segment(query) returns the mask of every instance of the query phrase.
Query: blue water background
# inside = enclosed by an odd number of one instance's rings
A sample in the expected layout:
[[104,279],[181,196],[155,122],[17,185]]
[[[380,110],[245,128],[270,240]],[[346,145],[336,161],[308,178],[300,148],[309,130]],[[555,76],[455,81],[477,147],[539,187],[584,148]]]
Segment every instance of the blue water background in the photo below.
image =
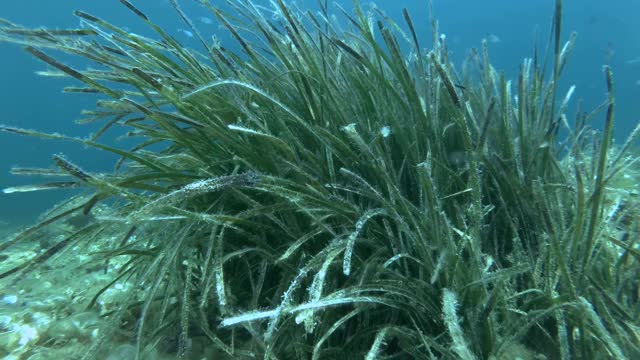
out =
[[[584,99],[585,109],[594,109],[606,99],[602,66],[609,63],[614,71],[617,106],[616,141],[620,143],[640,119],[640,39],[637,30],[640,26],[640,0],[565,0],[563,40],[567,39],[571,31],[578,31],[578,42],[562,81],[560,91],[565,92],[570,85],[576,84],[575,99]],[[489,39],[492,64],[514,81],[523,58],[532,56],[535,38],[542,47],[548,38],[554,4],[554,0],[434,0],[435,15],[439,19],[440,31],[445,34],[454,60],[459,68],[470,47],[478,47],[484,37]],[[29,55],[16,45],[0,43],[0,123],[21,127],[84,137],[97,126],[75,124],[82,109],[93,109],[96,99],[93,95],[63,94],[61,88],[79,83],[71,79],[42,78],[34,73],[38,70],[46,70],[47,66]],[[88,171],[110,171],[115,158],[110,154],[59,141],[45,141],[0,132],[0,188],[38,182],[42,179],[9,175],[11,166],[52,167],[51,154],[62,153]],[[72,15],[73,9],[82,9],[139,34],[152,35],[147,27],[116,0],[84,1],[19,0],[0,3],[0,17],[25,25],[64,28],[79,26],[79,20]],[[0,194],[0,220],[16,223],[31,223],[41,212],[75,192],[57,190],[31,193]],[[378,0],[378,7],[403,26],[402,7],[409,10],[424,47],[430,46],[431,35],[426,0]],[[188,46],[200,49],[196,40],[183,31],[186,27],[172,9],[168,0],[139,0],[134,2],[156,23],[174,32],[176,38]],[[208,40],[215,33],[227,48],[236,48],[227,31],[220,28],[214,16],[192,1],[182,0],[182,5]],[[319,9],[314,1],[297,1],[298,7]],[[62,57],[70,65],[81,65],[75,58]],[[352,8],[352,0],[340,0],[340,4],[348,9]],[[330,1],[330,11],[340,16],[335,7],[336,2]],[[596,127],[602,124],[604,114],[594,119]],[[568,114],[573,115],[577,101],[573,100]],[[255,1],[266,5],[268,1]]]

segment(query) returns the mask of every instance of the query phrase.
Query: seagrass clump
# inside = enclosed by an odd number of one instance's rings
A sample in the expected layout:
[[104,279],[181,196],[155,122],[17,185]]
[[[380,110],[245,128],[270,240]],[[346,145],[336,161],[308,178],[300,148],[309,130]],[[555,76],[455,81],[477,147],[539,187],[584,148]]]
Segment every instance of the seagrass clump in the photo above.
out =
[[[135,285],[117,310],[103,314],[108,323],[85,357],[130,341],[139,355],[151,351],[196,357],[288,359],[395,359],[639,358],[638,253],[635,236],[618,239],[607,220],[608,184],[636,163],[637,157],[624,156],[637,132],[618,151],[613,149],[614,102],[612,69],[604,68],[607,89],[602,132],[590,129],[588,120],[601,113],[578,111],[571,125],[566,114],[574,88],[562,96],[557,84],[576,40],[575,33],[562,42],[562,1],[556,0],[550,52],[523,61],[518,79],[510,80],[491,66],[487,42],[472,52],[459,72],[447,56],[447,44],[431,18],[433,38],[418,37],[408,11],[403,12],[405,24],[396,24],[376,8],[366,13],[356,1],[353,14],[337,7],[342,20],[334,20],[324,1],[318,13],[302,11],[277,0],[268,12],[250,1],[228,0],[225,11],[205,0],[201,1],[234,40],[233,45],[197,28],[174,0],[171,5],[202,46],[199,51],[185,47],[129,1],[120,1],[156,33],[144,38],[82,11],[75,12],[83,28],[62,30],[28,29],[3,20],[0,40],[26,45],[26,50],[54,69],[43,74],[76,78],[80,86],[64,88],[66,92],[98,94],[98,105],[81,122],[104,124],[100,130],[85,139],[6,126],[4,132],[75,142],[119,155],[113,173],[95,173],[57,154],[53,162],[68,181],[4,190],[10,192],[78,186],[90,194],[83,203],[50,217],[0,246],[3,250],[27,238],[29,233],[79,212],[89,215],[97,204],[109,203],[113,214],[99,217],[27,263],[3,271],[0,278],[27,272],[57,253],[76,244],[101,241],[103,231],[119,234],[100,255],[107,264],[124,263],[111,282],[86,305],[95,306],[104,292],[120,280]],[[91,61],[87,70],[74,69],[49,54],[52,49]],[[127,149],[103,140],[107,132],[124,134],[138,143]],[[565,139],[557,135],[562,127],[570,133]]]

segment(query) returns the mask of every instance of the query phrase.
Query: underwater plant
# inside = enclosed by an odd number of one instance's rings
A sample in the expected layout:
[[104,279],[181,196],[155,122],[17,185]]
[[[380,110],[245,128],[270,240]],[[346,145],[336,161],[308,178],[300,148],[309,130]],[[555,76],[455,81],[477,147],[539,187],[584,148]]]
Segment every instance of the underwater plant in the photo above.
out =
[[[612,70],[604,67],[607,90],[603,132],[589,128],[589,120],[601,112],[578,112],[572,127],[565,113],[574,89],[559,97],[558,81],[576,41],[575,33],[562,43],[562,0],[556,0],[550,53],[524,60],[514,83],[491,66],[487,42],[471,53],[460,73],[455,70],[433,18],[431,48],[416,34],[410,14],[404,10],[405,30],[377,9],[367,14],[356,1],[353,14],[340,9],[349,29],[345,30],[329,16],[326,1],[317,15],[274,1],[278,22],[247,0],[228,0],[233,16],[206,0],[199,0],[235,38],[241,52],[234,52],[215,39],[208,42],[175,0],[170,3],[204,48],[204,53],[183,46],[129,1],[119,0],[156,33],[157,38],[140,36],[83,11],[74,12],[84,26],[78,29],[29,29],[2,19],[0,40],[25,45],[27,51],[53,68],[49,74],[77,79],[82,86],[65,88],[65,92],[97,94],[100,99],[82,122],[104,125],[87,139],[1,125],[0,131],[55,140],[71,141],[119,155],[113,173],[91,173],[60,154],[52,157],[58,169],[22,169],[20,173],[67,175],[68,181],[5,189],[5,193],[76,187],[87,192],[1,245],[0,252],[26,241],[32,233],[80,214],[93,217],[33,258],[1,271],[0,279],[17,281],[60,252],[104,242],[95,261],[111,269],[112,280],[87,301],[87,309],[98,308],[101,297],[119,281],[132,285],[116,308],[100,311],[104,322],[84,358],[127,352],[141,358],[160,353],[188,358],[343,359],[364,358],[433,359],[638,358],[640,353],[637,228],[629,227],[625,240],[615,236],[605,210],[611,201],[608,185],[639,159],[626,154],[640,130],[636,129],[619,151],[613,148],[614,103]],[[49,55],[51,49],[89,60],[94,67],[80,71]],[[123,131],[138,144],[128,149],[102,141],[104,133]],[[409,57],[402,50],[402,40],[413,50]],[[566,139],[558,136],[561,127],[570,132]],[[111,210],[94,214],[99,204]]]

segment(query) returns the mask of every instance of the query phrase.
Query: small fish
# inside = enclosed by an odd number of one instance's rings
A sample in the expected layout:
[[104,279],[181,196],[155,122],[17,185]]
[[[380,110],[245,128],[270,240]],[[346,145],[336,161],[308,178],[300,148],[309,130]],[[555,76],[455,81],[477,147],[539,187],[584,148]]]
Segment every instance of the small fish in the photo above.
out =
[[616,53],[614,46],[612,42],[608,42],[607,45],[607,46],[604,51],[604,55],[605,61],[606,64],[610,64],[612,61]]
[[212,24],[213,22],[214,21],[210,18],[206,17],[199,17],[200,22],[202,22],[204,24]]
[[456,150],[447,154],[447,159],[449,162],[452,168],[456,170],[465,170],[468,165],[468,157],[466,153],[466,152],[460,150]]
[[497,35],[493,34],[489,34],[487,38],[487,41],[494,44],[502,42],[501,41],[501,40]]
[[180,32],[189,37],[193,37],[194,35],[191,31],[179,28],[179,29],[176,30],[179,32]]
[[636,64],[640,63],[640,57],[636,57],[638,58],[631,59],[626,61],[625,63],[629,65]]

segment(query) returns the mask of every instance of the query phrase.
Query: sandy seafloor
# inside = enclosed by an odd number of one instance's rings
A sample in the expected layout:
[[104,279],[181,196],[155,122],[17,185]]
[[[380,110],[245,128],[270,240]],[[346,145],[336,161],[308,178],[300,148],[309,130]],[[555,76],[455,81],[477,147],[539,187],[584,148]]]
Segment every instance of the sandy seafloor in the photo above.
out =
[[[86,306],[97,291],[108,284],[115,269],[111,266],[108,274],[104,273],[104,264],[92,262],[90,255],[81,255],[79,249],[72,248],[58,255],[50,261],[24,274],[13,275],[2,280],[0,290],[0,357],[7,359],[71,359],[78,358],[86,351],[99,334],[97,329],[101,322],[99,308],[87,310]],[[58,228],[61,234],[56,234],[49,230],[36,235],[34,239],[29,239],[6,250],[0,257],[2,270],[7,270],[41,253],[45,242],[62,240],[71,229]],[[126,288],[121,284],[106,292],[107,299],[101,306],[104,310],[109,307],[109,302],[117,303],[119,295]],[[9,239],[20,230],[13,227],[9,224],[4,224],[0,230],[0,238]]]
[[[125,282],[117,282],[102,294],[94,307],[87,310],[87,306],[98,291],[108,285],[124,262],[111,260],[107,265],[95,252],[106,248],[112,241],[110,234],[101,234],[99,238],[90,244],[80,243],[63,251],[34,269],[19,273],[0,280],[0,358],[5,360],[22,359],[36,360],[41,359],[81,359],[100,335],[99,328],[106,320],[100,316],[112,310],[131,293],[131,285]],[[73,219],[39,231],[0,253],[0,272],[4,272],[42,253],[46,249],[64,239],[80,226],[93,219]],[[120,334],[121,343],[107,344],[110,351],[98,353],[97,359],[125,360],[134,358],[134,334]],[[12,225],[9,221],[1,221],[0,226],[0,244],[11,239],[25,228]],[[145,357],[149,359],[172,359],[157,352]]]
[[[98,252],[113,248],[114,243],[120,243],[122,234],[104,232],[89,241],[80,241],[74,246],[69,246],[38,266],[0,279],[0,359],[9,360],[81,359],[101,336],[100,329],[108,320],[103,316],[118,308],[120,304],[139,300],[144,293],[143,289],[135,289],[133,285],[125,280],[116,282],[101,294],[93,307],[88,309],[88,305],[96,295],[113,281],[124,264],[129,260],[129,256],[122,256],[105,263],[104,256]],[[112,211],[105,205],[96,205],[88,217],[77,215],[59,221],[33,233],[14,245],[0,252],[0,273],[7,271],[41,254],[79,229],[99,219],[112,215]],[[92,358],[110,360],[135,360],[135,345],[136,333],[118,330],[105,344],[106,351],[100,351]],[[231,359],[230,357],[207,348],[204,339],[191,339],[191,352],[183,359]],[[23,231],[28,227],[12,225],[9,221],[0,219],[0,245]],[[78,196],[74,201],[64,201],[40,217],[39,221],[88,199]],[[175,359],[175,355],[170,355],[156,349],[152,349],[142,355],[142,360],[164,360]],[[122,321],[131,329],[137,319],[125,317]]]

